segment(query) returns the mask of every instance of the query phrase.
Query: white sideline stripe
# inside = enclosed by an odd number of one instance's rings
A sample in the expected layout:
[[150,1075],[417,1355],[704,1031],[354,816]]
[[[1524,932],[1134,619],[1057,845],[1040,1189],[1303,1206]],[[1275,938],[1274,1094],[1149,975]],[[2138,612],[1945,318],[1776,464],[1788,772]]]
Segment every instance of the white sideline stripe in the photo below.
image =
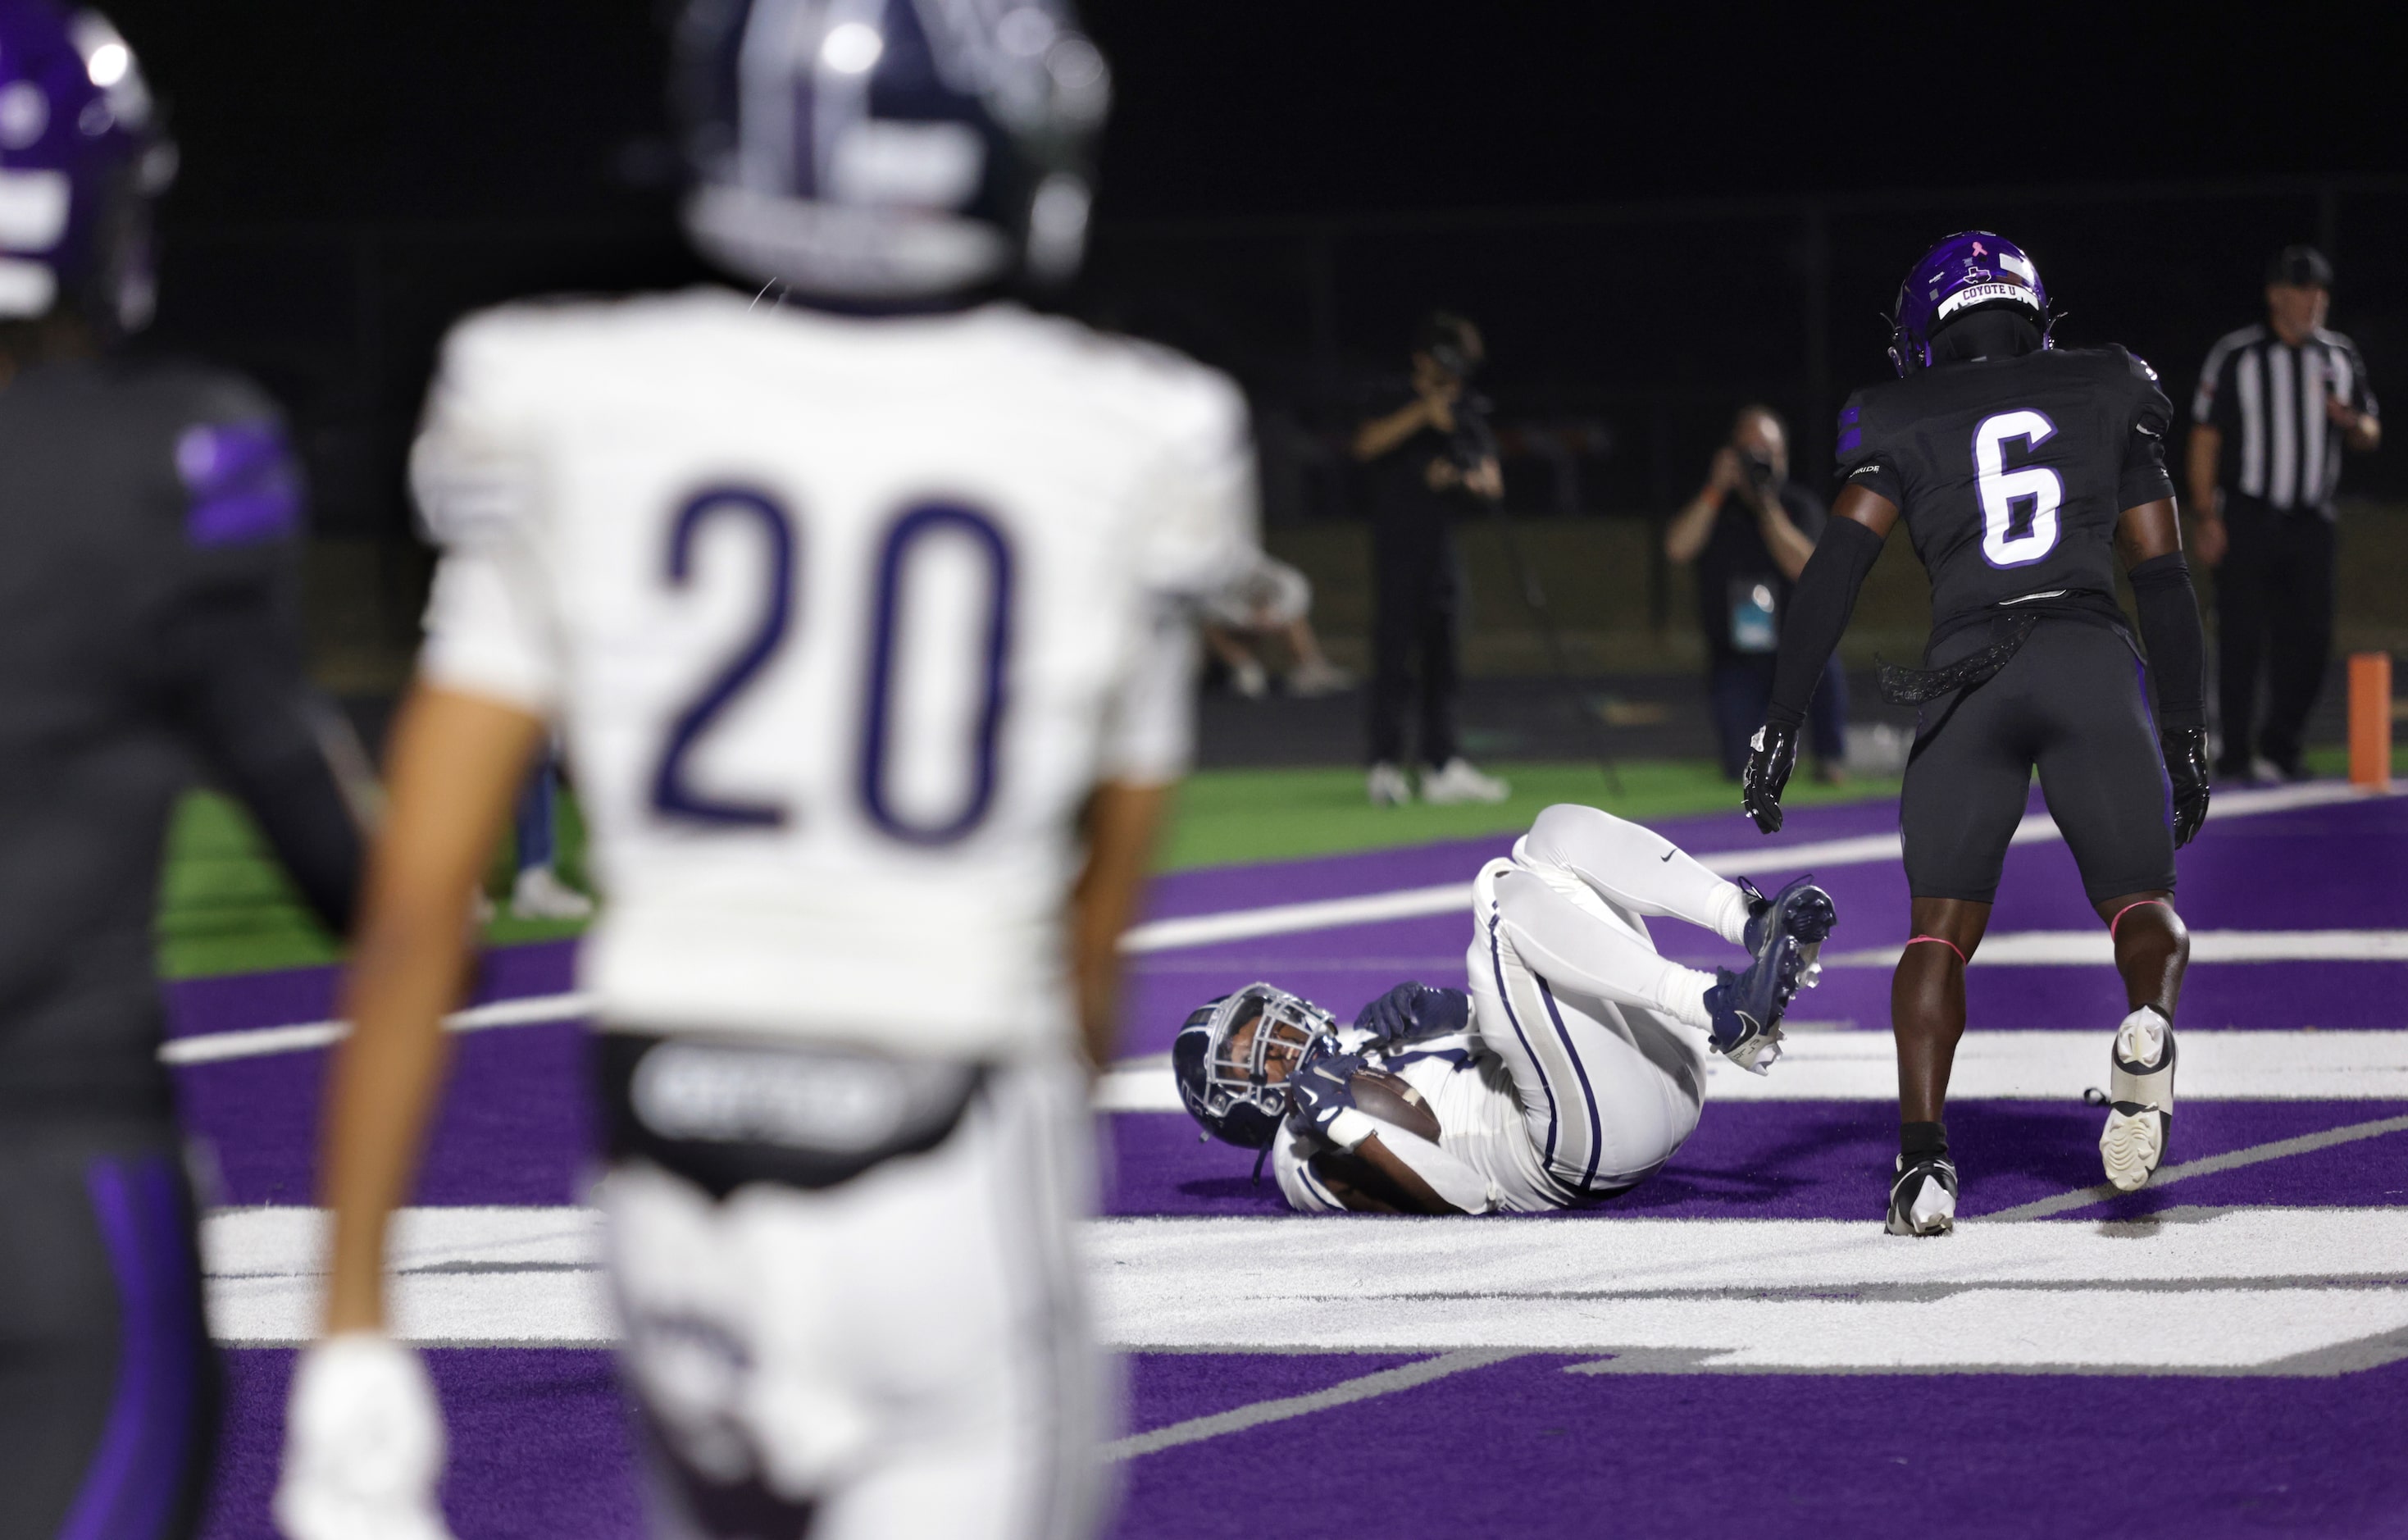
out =
[[[2308,960],[2359,961],[2408,961],[2408,929],[2261,930],[2190,930],[2191,963],[2251,963]],[[2104,928],[2095,929],[2012,932],[1985,937],[1971,964],[2113,966],[2113,942]],[[1896,945],[1824,955],[1825,966],[1888,968],[1898,963],[1904,947]]]
[[[1945,1243],[1902,1244],[1870,1220],[1610,1219],[1509,1224],[1476,1219],[1168,1218],[1091,1220],[1082,1234],[1104,1339],[1137,1350],[1670,1351],[1697,1354],[1699,1367],[1870,1370],[1994,1365],[2243,1372],[2408,1329],[2399,1259],[2408,1253],[2408,1209],[2233,1209],[2147,1226],[1968,1218]],[[601,1219],[592,1209],[553,1208],[406,1209],[394,1231],[393,1308],[396,1335],[423,1345],[607,1346],[617,1334],[601,1268]],[[325,1217],[316,1209],[277,1208],[219,1212],[202,1225],[212,1332],[223,1343],[262,1346],[306,1341],[319,1318]]]
[[[1468,911],[1473,885],[1469,882],[1158,920],[1132,928],[1122,937],[1122,951],[1135,956],[1252,938]],[[1773,844],[1698,855],[1695,858],[1720,875],[1784,872],[1880,862],[1899,858],[1903,848],[1899,834],[1887,833],[1787,845]],[[2210,821],[2365,799],[2380,795],[2334,782],[2224,793],[2211,800]],[[2054,821],[2042,813],[2026,815],[2010,841],[2017,845],[2052,842],[2063,838]]]
[[[2408,1030],[2315,1030],[2183,1029],[2178,1095],[2181,1100],[2408,1100]],[[1950,1089],[1953,1099],[2076,1100],[2087,1087],[2106,1086],[2112,1020],[2092,1030],[2042,1029],[1969,1032],[1956,1051]],[[1716,1058],[1708,1058],[1709,1101],[1894,1101],[1898,1093],[1893,1040],[1886,1031],[1795,1033],[1784,1040],[1783,1057],[1765,1077],[1747,1073]],[[1096,1087],[1095,1106],[1120,1113],[1182,1111],[1167,1054],[1119,1062]]]
[[[349,1033],[349,1023],[329,1021],[228,1031],[170,1039],[160,1047],[159,1059],[170,1065],[207,1063],[306,1050],[331,1044]],[[448,1031],[470,1031],[573,1019],[590,1014],[595,999],[580,992],[505,1000],[454,1013],[443,1020]]]

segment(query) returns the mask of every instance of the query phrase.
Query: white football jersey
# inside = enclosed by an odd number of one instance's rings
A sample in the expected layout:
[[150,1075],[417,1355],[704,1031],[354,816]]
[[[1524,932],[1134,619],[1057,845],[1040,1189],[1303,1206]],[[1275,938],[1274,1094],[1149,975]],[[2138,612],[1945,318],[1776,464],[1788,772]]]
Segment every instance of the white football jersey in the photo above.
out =
[[771,305],[718,288],[623,300],[511,307],[469,318],[449,338],[412,464],[422,511],[442,547],[421,673],[434,684],[502,700],[560,722],[606,903],[581,955],[602,1020],[652,1030],[775,1033],[921,1053],[986,1056],[1061,1048],[1073,1027],[1063,918],[1080,852],[1073,819],[1098,781],[1164,784],[1182,771],[1192,728],[1192,602],[1254,559],[1254,467],[1242,397],[1228,379],[1176,355],[1001,304],[925,319],[854,319]]
[[[1480,1045],[1476,1020],[1471,1031],[1416,1042],[1390,1053],[1368,1052],[1366,1063],[1398,1075],[1422,1095],[1440,1126],[1439,1146],[1477,1172],[1486,1183],[1486,1206],[1493,1211],[1537,1213],[1563,1208],[1559,1188],[1545,1177],[1542,1157],[1534,1146],[1512,1079],[1502,1060]],[[1344,1205],[1311,1170],[1310,1159],[1327,1146],[1283,1125],[1273,1150],[1272,1166],[1283,1195],[1295,1211],[1309,1213],[1343,1213]],[[1341,1046],[1354,1048],[1364,1036],[1349,1030],[1340,1034]]]

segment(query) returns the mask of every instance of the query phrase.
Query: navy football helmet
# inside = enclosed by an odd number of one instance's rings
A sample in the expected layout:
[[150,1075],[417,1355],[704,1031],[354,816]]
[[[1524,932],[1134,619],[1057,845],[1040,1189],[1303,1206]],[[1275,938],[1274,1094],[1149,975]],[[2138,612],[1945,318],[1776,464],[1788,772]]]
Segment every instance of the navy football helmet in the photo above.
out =
[[157,129],[152,100],[130,47],[107,20],[93,10],[65,11],[50,0],[0,0],[0,319],[35,319],[65,308],[108,338],[138,329],[150,319],[155,293],[149,204],[174,179],[175,149]]
[[2028,318],[2042,331],[2042,346],[2048,347],[2052,324],[2048,297],[2034,263],[2020,247],[1990,231],[1971,230],[1946,237],[1917,259],[1899,287],[1893,313],[1888,355],[1899,376],[1932,366],[1930,337],[1947,324],[1976,309],[2009,309]]
[[1110,104],[1110,72],[1065,0],[691,0],[679,28],[674,98],[694,184],[683,214],[689,235],[708,259],[748,279],[812,295],[866,302],[918,302],[1021,281],[1042,284],[1068,279],[1083,257],[1092,187],[1093,149]]
[[[1201,1005],[1186,1019],[1173,1043],[1172,1064],[1182,1101],[1199,1124],[1225,1142],[1259,1151],[1270,1147],[1288,1105],[1287,1087],[1268,1077],[1268,1058],[1276,1045],[1299,1058],[1316,1040],[1336,1032],[1334,1017],[1322,1008],[1267,983],[1256,983]],[[1251,1025],[1254,1029],[1241,1046],[1234,1041]]]

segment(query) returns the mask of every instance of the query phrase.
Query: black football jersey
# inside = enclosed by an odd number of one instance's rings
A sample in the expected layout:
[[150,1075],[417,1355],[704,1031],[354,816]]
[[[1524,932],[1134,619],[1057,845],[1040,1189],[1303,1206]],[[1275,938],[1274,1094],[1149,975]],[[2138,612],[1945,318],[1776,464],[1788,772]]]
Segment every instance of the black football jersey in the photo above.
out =
[[2150,367],[2122,347],[2057,350],[1942,365],[1858,391],[1842,411],[1837,456],[1842,485],[1862,484],[1898,505],[1932,584],[1933,638],[2018,602],[2071,604],[2115,614],[2114,536],[2123,510],[2174,495],[2163,457],[2172,408]]
[[324,755],[302,667],[296,599],[301,488],[277,412],[247,381],[201,367],[92,359],[35,365],[0,384],[0,1115],[157,1113],[165,1086],[155,1060],[160,1014],[152,940],[165,838],[177,798],[201,768],[245,800],[313,906],[334,925],[346,923],[359,869],[359,840]]

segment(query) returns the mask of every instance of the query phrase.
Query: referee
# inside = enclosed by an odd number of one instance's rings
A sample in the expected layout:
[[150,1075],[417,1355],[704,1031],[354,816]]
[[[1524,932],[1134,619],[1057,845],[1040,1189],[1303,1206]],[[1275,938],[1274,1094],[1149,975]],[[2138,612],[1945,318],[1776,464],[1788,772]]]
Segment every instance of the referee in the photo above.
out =
[[[2379,411],[2362,358],[2349,338],[2325,327],[2332,274],[2326,257],[2310,246],[2291,246],[2272,259],[2266,282],[2267,322],[2227,334],[2208,353],[2194,398],[2187,464],[2190,497],[2200,517],[2196,552],[2215,572],[2222,743],[2217,773],[2228,780],[2300,779],[2305,724],[2320,691],[2331,646],[2335,600],[2334,501],[2344,447],[2371,452],[2381,442]],[[2261,660],[2268,674],[2268,709],[2261,727],[2255,710]]]

